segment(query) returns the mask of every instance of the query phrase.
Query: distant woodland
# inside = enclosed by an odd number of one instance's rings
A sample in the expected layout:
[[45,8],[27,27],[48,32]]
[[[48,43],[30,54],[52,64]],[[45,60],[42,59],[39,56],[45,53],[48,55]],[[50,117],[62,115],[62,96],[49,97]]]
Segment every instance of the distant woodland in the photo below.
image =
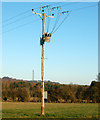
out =
[[[48,96],[47,100],[44,101],[47,102],[64,103],[79,103],[100,103],[100,94],[99,89],[100,83],[95,81],[92,81],[90,85],[91,86],[86,85],[82,85],[68,84],[62,84],[49,82],[45,82],[45,91],[49,92],[48,93],[47,97]],[[20,80],[13,79],[8,77],[3,77],[5,78],[0,79],[2,82],[2,101],[12,102],[41,102],[41,82],[35,82],[37,83],[31,82]]]

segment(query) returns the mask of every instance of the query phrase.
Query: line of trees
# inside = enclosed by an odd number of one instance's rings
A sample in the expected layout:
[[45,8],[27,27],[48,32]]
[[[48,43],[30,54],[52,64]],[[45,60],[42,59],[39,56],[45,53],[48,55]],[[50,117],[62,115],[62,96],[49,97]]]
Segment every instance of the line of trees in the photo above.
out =
[[[100,101],[99,90],[99,86],[100,86],[99,82],[93,81],[92,81],[90,86],[84,85],[78,85],[68,84],[70,85],[54,83],[48,82],[50,83],[45,83],[45,91],[49,92],[48,93],[48,98],[46,102],[55,102],[64,103],[66,102],[71,103],[82,102],[87,103],[87,102],[99,103]],[[25,81],[10,79],[5,78],[1,79],[0,80],[2,80],[2,101],[14,101],[29,102],[27,101],[34,102],[41,102],[41,83],[34,83]]]

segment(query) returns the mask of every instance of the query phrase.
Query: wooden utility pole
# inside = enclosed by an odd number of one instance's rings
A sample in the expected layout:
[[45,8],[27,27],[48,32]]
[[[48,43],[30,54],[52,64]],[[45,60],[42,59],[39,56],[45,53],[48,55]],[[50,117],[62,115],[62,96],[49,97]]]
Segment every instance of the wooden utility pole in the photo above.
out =
[[[40,38],[40,45],[42,45],[42,59],[41,63],[42,61],[41,66],[41,114],[44,115],[44,43],[46,42],[50,42],[51,33],[50,33],[46,35],[45,34],[45,18],[50,17],[51,18],[55,18],[52,16],[45,15],[45,13],[41,13],[43,14],[34,12],[32,13],[35,14],[39,15],[42,20],[42,28],[43,26],[42,31],[42,38]],[[33,8],[32,12],[34,10]]]
[[[42,84],[41,85],[41,90],[42,94],[41,99],[41,114],[44,115],[44,43],[43,41],[42,48],[42,66],[41,79]],[[44,37],[45,33],[45,13],[43,13],[43,18],[42,20],[43,28],[42,34]]]
[[[41,114],[44,115],[44,46],[45,42],[50,42],[50,39],[52,35],[52,32],[48,34],[48,29],[46,34],[45,32],[45,20],[47,17],[54,18],[54,14],[51,15],[53,16],[45,15],[44,11],[46,10],[43,8],[47,8],[51,6],[45,5],[47,6],[43,6],[43,7],[39,9],[42,10],[42,14],[40,13],[33,12],[33,14],[35,14],[39,15],[42,20],[42,37],[40,37],[40,45],[42,45],[42,56],[41,60],[42,58],[41,65]],[[57,10],[62,8],[58,7],[53,7],[51,10],[51,11],[55,9],[57,9]],[[65,11],[63,12],[59,13],[61,14],[70,13],[68,12],[70,11]],[[56,30],[60,27],[59,26],[65,21],[62,21],[62,22],[58,27]],[[55,26],[53,29],[54,31]],[[34,11],[34,9],[31,10]]]

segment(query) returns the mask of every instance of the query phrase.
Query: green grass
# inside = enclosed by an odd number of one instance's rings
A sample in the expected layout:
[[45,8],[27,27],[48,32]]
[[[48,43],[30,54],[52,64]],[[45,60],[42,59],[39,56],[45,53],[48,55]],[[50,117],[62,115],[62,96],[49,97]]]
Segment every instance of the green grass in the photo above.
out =
[[2,105],[2,117],[5,118],[98,118],[98,104],[96,103],[45,103],[45,115],[43,116],[41,116],[41,105],[40,103],[36,103],[22,102],[24,103],[20,102],[16,103],[17,102],[3,102]]

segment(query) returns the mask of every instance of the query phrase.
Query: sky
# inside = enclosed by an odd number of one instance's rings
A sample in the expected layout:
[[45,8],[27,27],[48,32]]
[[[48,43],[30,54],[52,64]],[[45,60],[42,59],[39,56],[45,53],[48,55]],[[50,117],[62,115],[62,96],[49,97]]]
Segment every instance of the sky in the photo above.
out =
[[[72,83],[75,84],[79,84],[90,85],[91,81],[95,80],[98,73],[98,6],[93,6],[99,4],[96,2],[84,2],[76,3],[78,2],[73,3],[73,2],[69,3],[65,2],[36,2],[2,2],[2,34],[0,33],[2,36],[2,77],[7,76],[14,78],[26,80],[32,80],[32,72],[34,68],[34,80],[41,80],[41,56],[42,46],[40,46],[40,38],[42,34],[42,22],[41,18],[37,15],[32,13],[32,7],[34,11],[40,13],[40,7],[47,5],[52,5],[49,7],[61,6],[60,13],[64,11],[71,11],[68,17],[54,34],[52,35],[50,43],[45,43],[45,58],[49,59],[45,59],[44,78],[46,80],[50,80],[54,82],[59,82],[63,84],[68,84]],[[49,32],[51,32],[55,24],[58,13],[58,10],[56,10],[51,12],[54,13],[54,18],[49,18],[50,22],[49,27]],[[63,21],[67,14],[63,14],[58,17],[58,23],[56,27]],[[48,17],[46,18],[45,33],[47,30]],[[45,13],[48,14],[48,10],[46,8]]]

